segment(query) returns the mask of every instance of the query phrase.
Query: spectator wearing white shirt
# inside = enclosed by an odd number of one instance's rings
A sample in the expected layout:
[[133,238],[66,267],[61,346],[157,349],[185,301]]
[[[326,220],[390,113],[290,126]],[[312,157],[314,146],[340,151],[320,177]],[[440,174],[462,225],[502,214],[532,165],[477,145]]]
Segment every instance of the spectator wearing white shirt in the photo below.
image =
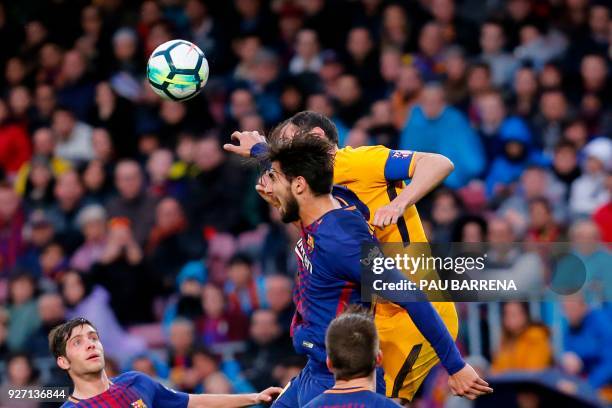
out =
[[589,216],[600,206],[607,203],[610,198],[610,193],[605,187],[606,172],[612,170],[612,141],[606,138],[602,137],[593,140],[586,145],[584,149],[585,160],[583,164],[583,175],[574,181],[571,186],[570,199],[569,204],[571,213],[575,216]]
[[319,40],[315,31],[310,29],[303,29],[298,32],[296,39],[296,55],[291,60],[289,64],[289,70],[291,74],[296,75],[308,72],[313,73],[318,73],[322,65],[322,60],[320,54],[320,47]]
[[56,155],[61,158],[76,163],[91,160],[94,156],[92,141],[92,127],[85,123],[78,121],[73,112],[66,108],[60,107],[54,112],[52,122],[52,128],[57,138],[55,150]]

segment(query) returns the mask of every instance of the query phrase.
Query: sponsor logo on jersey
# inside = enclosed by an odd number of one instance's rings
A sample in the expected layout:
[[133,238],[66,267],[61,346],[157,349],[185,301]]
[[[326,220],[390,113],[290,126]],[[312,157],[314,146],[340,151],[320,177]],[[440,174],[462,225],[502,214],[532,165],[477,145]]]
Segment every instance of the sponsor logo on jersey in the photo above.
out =
[[302,267],[308,271],[310,273],[312,273],[312,264],[309,258],[308,257],[308,253],[305,248],[304,245],[303,240],[304,239],[300,238],[297,243],[295,249],[296,254]]

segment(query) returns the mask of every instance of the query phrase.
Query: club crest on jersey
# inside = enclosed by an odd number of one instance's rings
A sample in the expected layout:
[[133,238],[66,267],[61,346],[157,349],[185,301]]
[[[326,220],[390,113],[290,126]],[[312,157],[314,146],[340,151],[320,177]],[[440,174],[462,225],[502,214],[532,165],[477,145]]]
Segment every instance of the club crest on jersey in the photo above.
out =
[[311,253],[314,249],[314,238],[312,235],[308,235],[307,244],[307,248]]
[[130,406],[134,408],[147,408],[147,406],[142,399],[140,399],[136,401],[131,403]]

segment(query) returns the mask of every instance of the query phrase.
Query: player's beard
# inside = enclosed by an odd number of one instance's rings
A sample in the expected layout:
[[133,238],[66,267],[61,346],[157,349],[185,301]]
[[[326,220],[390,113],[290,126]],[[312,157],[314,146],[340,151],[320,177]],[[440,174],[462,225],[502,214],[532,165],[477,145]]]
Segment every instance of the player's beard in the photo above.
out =
[[292,193],[289,193],[288,198],[286,202],[285,207],[281,213],[281,218],[284,223],[291,223],[299,220],[299,214],[300,210],[299,205],[295,197]]

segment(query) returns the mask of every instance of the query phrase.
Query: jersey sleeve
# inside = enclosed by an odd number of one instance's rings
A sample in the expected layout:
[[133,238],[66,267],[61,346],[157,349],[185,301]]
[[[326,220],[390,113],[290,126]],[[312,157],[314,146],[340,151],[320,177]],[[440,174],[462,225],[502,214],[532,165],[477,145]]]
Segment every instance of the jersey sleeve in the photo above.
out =
[[386,180],[393,181],[401,181],[412,177],[414,170],[414,152],[406,150],[390,150],[385,164],[384,175]]
[[396,181],[405,180],[411,178],[414,168],[414,152],[406,150],[391,150],[383,146],[367,146],[354,149],[348,148],[342,149],[337,153],[334,178],[335,184],[345,184],[348,182],[354,182],[363,183],[367,186],[377,186],[384,185],[389,181]]
[[261,167],[265,170],[269,170],[271,167],[271,163],[268,158],[269,148],[268,144],[264,142],[261,142],[256,144],[251,148],[250,152],[250,156],[258,161]]
[[156,406],[172,408],[187,408],[190,396],[186,393],[177,391],[170,389],[146,375],[140,373],[139,377],[147,391],[150,395],[153,402],[153,406]]
[[385,175],[385,166],[390,150],[383,146],[365,146],[354,149],[350,148],[341,149],[336,153],[334,171],[334,182],[337,184],[346,184],[350,182],[354,182],[361,183],[367,186],[382,185],[386,184]]

